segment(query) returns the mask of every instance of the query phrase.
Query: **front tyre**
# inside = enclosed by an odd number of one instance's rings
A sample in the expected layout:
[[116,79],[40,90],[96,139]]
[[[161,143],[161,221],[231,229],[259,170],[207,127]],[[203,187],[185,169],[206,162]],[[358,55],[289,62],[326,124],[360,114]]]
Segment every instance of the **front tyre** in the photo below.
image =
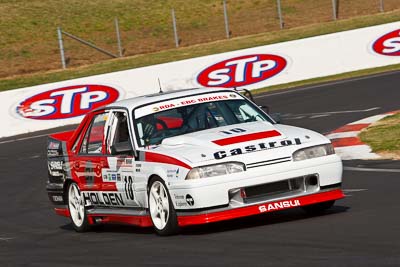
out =
[[172,235],[179,232],[179,228],[176,213],[171,200],[170,196],[166,187],[163,181],[158,177],[151,179],[149,185],[148,200],[149,206],[149,210],[152,222],[156,233],[162,236]]
[[77,232],[84,232],[88,230],[89,230],[90,226],[88,222],[88,220],[85,209],[84,202],[82,195],[77,184],[73,182],[69,185],[68,190],[68,207],[72,224],[74,228]]

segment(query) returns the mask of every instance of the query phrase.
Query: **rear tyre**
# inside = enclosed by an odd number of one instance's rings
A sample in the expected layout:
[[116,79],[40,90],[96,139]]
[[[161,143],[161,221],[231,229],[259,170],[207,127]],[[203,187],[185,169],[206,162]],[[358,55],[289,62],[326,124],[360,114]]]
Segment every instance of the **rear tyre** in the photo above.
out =
[[308,213],[313,214],[319,214],[324,212],[329,209],[334,205],[335,201],[336,200],[331,200],[333,201],[329,201],[315,204],[304,206],[301,208],[304,210]]
[[74,228],[77,232],[84,232],[90,229],[90,224],[89,224],[84,204],[84,201],[81,193],[77,184],[73,182],[69,185],[68,190],[68,207],[72,224]]
[[155,230],[158,235],[165,236],[177,234],[179,232],[179,228],[177,219],[176,212],[173,205],[168,191],[163,181],[158,177],[151,179],[149,184],[148,191],[148,196],[149,210],[152,222]]

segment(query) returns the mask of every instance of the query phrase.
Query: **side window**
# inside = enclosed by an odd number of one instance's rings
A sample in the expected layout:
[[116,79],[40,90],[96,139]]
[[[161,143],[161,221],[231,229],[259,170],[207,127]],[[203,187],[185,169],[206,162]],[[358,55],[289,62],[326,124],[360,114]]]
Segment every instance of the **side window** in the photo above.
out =
[[116,113],[117,123],[114,137],[113,144],[118,143],[129,142],[130,140],[129,136],[128,121],[127,114],[122,112],[118,112]]
[[103,113],[95,116],[92,121],[91,124],[86,133],[81,146],[80,153],[87,154],[98,154],[103,153],[102,146],[104,138],[105,132],[105,126],[107,119],[107,113]]
[[109,127],[110,127],[109,133],[107,139],[107,152],[108,154],[112,154],[112,147],[116,144],[122,144],[125,146],[130,147],[130,138],[127,113],[123,112],[113,112],[111,115]]

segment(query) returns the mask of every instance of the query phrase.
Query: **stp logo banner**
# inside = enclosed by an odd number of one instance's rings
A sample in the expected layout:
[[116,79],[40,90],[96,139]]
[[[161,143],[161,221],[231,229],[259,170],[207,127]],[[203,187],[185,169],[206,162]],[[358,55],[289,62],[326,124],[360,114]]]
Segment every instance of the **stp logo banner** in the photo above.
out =
[[102,85],[76,85],[52,90],[40,93],[29,98],[21,102],[17,107],[17,113],[25,118],[40,120],[51,120],[71,118],[83,115],[92,110],[107,104],[115,102],[118,98],[120,94],[117,90],[111,87]]
[[400,30],[397,30],[390,32],[379,38],[373,43],[372,47],[375,52],[382,55],[391,56],[400,56]]
[[236,87],[240,87],[260,82],[270,78],[281,72],[287,65],[286,59],[280,56],[271,54],[255,54],[253,55],[247,55],[225,60],[211,66],[202,71],[197,77],[197,82],[206,87],[224,87],[229,88]]

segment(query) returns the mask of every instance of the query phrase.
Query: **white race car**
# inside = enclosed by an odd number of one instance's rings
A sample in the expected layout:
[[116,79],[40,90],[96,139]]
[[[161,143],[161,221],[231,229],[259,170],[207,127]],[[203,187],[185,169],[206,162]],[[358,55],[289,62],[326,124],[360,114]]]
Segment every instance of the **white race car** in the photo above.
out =
[[321,211],[331,207],[336,200],[344,197],[341,187],[342,177],[342,162],[336,154],[329,140],[320,134],[309,130],[276,123],[254,103],[235,91],[227,89],[204,88],[168,92],[127,99],[90,112],[75,131],[61,133],[50,136],[47,145],[49,177],[47,188],[50,200],[55,204],[57,213],[71,218],[74,228],[78,231],[85,231],[92,225],[104,223],[124,223],[142,226],[152,226],[159,235],[168,235],[177,233],[180,227],[214,222],[302,206],[306,211]]

